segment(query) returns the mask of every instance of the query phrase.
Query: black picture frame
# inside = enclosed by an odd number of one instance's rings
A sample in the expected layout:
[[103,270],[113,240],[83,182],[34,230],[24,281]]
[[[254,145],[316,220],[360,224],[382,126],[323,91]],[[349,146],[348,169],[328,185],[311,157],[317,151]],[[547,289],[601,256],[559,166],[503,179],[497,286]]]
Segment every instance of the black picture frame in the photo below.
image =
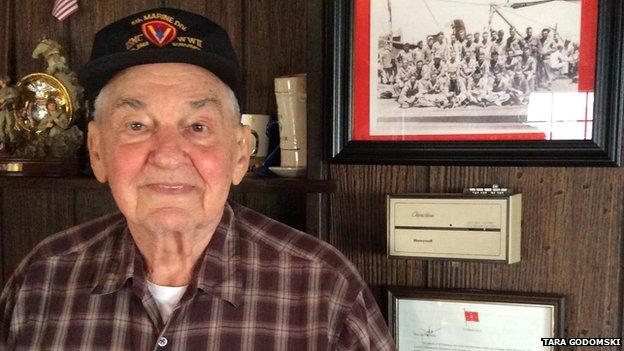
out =
[[[397,339],[397,320],[396,301],[399,299],[409,299],[439,301],[480,303],[484,304],[495,303],[507,304],[552,306],[553,310],[553,338],[565,338],[565,312],[566,300],[564,295],[538,293],[506,292],[483,290],[442,289],[419,288],[395,286],[391,286],[387,288],[388,306],[388,323],[390,332],[398,347],[399,343]],[[554,350],[559,350],[559,347],[555,347]]]
[[622,41],[624,16],[624,3],[617,0],[600,0],[598,14],[597,53],[594,110],[593,140],[504,141],[360,141],[352,139],[353,21],[353,0],[327,0],[325,9],[327,26],[326,41],[328,75],[326,83],[328,107],[332,122],[329,162],[341,164],[409,164],[432,165],[480,165],[503,166],[579,166],[612,167],[621,165],[621,131],[624,112],[623,69]]

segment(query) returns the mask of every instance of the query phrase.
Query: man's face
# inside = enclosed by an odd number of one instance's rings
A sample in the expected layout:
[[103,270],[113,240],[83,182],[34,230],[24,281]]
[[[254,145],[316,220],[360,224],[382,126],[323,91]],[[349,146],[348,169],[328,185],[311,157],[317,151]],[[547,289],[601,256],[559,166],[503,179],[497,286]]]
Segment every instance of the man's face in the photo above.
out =
[[195,65],[176,63],[164,63],[135,66],[122,71],[107,84],[99,105],[99,119],[89,124],[88,142],[92,167],[99,182],[108,181],[117,205],[128,221],[131,230],[139,228],[158,233],[178,232],[182,233],[215,225],[221,217],[231,183],[238,184],[246,172],[249,156],[249,128],[239,124],[225,84],[209,71]]

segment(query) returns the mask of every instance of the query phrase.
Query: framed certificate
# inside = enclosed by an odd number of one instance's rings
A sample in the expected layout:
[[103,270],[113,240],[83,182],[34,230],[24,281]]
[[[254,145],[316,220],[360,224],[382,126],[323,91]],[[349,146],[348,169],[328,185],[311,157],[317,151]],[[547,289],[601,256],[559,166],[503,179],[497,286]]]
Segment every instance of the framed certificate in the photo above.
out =
[[481,291],[436,290],[393,287],[389,289],[388,297],[389,307],[389,324],[399,351],[438,350],[504,351],[545,350],[556,350],[551,346],[542,346],[542,338],[552,338],[563,337],[564,297],[559,295],[506,293]]

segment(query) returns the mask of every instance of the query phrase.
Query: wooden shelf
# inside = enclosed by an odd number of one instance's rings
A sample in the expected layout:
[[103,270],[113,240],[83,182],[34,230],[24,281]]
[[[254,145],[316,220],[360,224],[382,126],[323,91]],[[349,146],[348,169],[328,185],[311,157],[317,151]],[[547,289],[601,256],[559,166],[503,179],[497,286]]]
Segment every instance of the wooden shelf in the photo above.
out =
[[[232,192],[245,193],[265,193],[278,192],[301,193],[332,193],[336,191],[336,182],[332,180],[313,180],[294,178],[261,178],[248,176],[244,178],[243,182],[239,185],[232,188]],[[58,178],[20,177],[0,177],[0,188],[12,187],[17,188],[43,188],[66,189],[106,189],[108,185],[100,183],[92,177]]]
[[279,192],[302,193],[335,193],[337,186],[336,180],[313,180],[297,178],[271,178],[245,177],[243,181],[240,185],[233,187],[233,191],[245,193],[258,193]]

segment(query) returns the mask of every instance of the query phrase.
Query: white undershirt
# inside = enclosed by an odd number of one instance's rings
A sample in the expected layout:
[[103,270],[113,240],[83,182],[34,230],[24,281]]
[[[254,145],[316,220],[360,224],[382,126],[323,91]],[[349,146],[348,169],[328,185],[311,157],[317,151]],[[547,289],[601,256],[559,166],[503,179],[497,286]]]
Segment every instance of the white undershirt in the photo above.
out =
[[149,281],[147,281],[149,291],[153,297],[159,309],[162,318],[165,323],[167,322],[173,311],[173,310],[179,302],[187,289],[188,285],[177,287],[163,286],[155,284]]

